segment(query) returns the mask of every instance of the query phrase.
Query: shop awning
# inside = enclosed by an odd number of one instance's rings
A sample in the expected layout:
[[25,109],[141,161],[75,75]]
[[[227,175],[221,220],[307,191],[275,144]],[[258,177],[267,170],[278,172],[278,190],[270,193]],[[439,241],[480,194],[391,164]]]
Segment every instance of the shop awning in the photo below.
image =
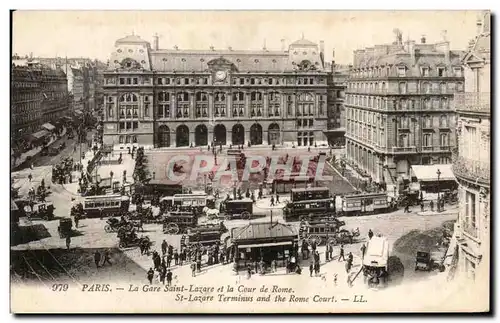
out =
[[242,245],[238,245],[238,248],[249,248],[264,247],[273,246],[288,245],[292,245],[292,242],[290,241],[286,241],[284,242],[265,243],[258,244]]
[[436,164],[434,165],[413,165],[412,168],[413,174],[417,179],[417,180],[422,182],[429,181],[437,181],[438,179],[437,171],[440,171],[439,181],[454,181],[455,177],[453,173],[451,164]]
[[31,134],[31,138],[32,137],[37,140],[45,137],[51,134],[50,133],[50,132],[46,130],[41,130],[35,133]]
[[55,129],[55,125],[54,127],[53,125],[49,123],[46,123],[42,125],[42,128],[47,129],[45,130],[51,131]]

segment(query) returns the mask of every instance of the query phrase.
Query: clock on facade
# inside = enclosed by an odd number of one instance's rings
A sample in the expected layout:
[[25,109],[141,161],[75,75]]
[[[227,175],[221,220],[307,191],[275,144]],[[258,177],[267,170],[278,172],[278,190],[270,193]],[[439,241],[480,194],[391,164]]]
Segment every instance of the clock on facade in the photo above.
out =
[[221,81],[225,79],[226,77],[227,76],[225,71],[217,71],[215,75],[216,79],[219,81]]

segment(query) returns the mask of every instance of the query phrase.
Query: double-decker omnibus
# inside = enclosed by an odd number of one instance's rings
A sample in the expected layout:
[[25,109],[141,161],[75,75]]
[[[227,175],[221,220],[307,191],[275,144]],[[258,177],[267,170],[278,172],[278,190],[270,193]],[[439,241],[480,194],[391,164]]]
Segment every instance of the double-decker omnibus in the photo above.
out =
[[325,199],[330,197],[330,192],[329,188],[325,187],[311,187],[309,188],[297,188],[291,189],[290,197],[290,201],[293,202],[308,200],[312,200]]
[[117,216],[128,211],[130,203],[130,199],[128,196],[124,196],[117,194],[109,195],[87,196],[83,198],[82,204],[84,212],[87,217],[112,216]]
[[359,194],[355,194],[343,196],[342,201],[342,212],[344,216],[350,216],[365,215],[388,212],[390,211],[390,206],[388,202],[388,198],[387,193],[363,193]]
[[214,198],[204,193],[199,194],[176,194],[172,196],[168,196],[161,199],[161,202],[166,204],[167,207],[175,206],[188,207],[196,208],[198,211],[202,211],[204,207],[214,208]]
[[307,200],[292,202],[288,203],[283,210],[283,217],[286,222],[295,221],[301,220],[303,218],[307,218],[330,217],[335,216],[335,198],[326,198],[324,199],[311,200]]
[[313,186],[315,182],[314,176],[305,175],[305,176],[298,173],[292,173],[287,177],[279,177],[267,180],[265,183],[267,187],[271,188],[271,192],[276,193],[286,193],[290,192],[293,188],[309,188]]

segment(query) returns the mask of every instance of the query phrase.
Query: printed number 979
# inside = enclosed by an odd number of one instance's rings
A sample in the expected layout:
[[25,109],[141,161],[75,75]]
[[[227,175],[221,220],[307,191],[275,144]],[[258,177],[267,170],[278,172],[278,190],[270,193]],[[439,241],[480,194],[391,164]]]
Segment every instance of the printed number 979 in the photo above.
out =
[[68,284],[56,284],[52,285],[52,291],[67,291],[68,289]]

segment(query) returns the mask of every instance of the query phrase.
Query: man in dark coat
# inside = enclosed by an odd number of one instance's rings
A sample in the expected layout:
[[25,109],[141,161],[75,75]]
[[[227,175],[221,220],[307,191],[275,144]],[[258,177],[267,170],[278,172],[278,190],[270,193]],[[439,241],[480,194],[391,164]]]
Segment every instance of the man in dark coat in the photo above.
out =
[[166,279],[167,281],[167,286],[171,286],[172,278],[172,271],[171,273],[170,269],[167,269]]
[[98,250],[96,250],[94,256],[94,261],[97,269],[100,265],[101,255]]
[[165,255],[167,251],[168,244],[164,239],[161,245],[162,254]]
[[175,250],[174,253],[173,257],[174,259],[174,264],[177,265],[179,264],[179,254],[177,250]]
[[147,273],[147,278],[149,282],[149,284],[153,284],[152,283],[154,276],[154,272],[152,268],[150,268]]

